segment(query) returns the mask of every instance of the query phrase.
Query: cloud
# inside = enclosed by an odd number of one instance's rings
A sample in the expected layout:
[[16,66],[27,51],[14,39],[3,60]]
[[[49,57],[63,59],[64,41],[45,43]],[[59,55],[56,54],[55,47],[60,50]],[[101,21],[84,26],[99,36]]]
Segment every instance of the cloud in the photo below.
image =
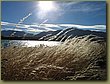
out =
[[83,29],[84,28],[88,29],[88,28],[101,29],[106,29],[106,25],[98,25],[88,26],[82,25],[70,24],[60,24],[60,26],[67,27],[71,27],[82,28]]
[[16,28],[16,24],[17,26],[17,28],[28,28],[29,26],[30,25],[19,24],[7,22],[1,22],[1,26],[4,26],[12,28]]
[[14,26],[17,24],[6,22],[1,22],[2,27],[3,25],[7,26],[11,26],[9,25]]
[[[63,2],[57,1],[53,1],[54,3],[55,8],[53,10],[46,12],[42,10],[39,9],[39,7],[37,7],[37,15],[38,19],[42,20],[42,22],[47,19],[51,22],[56,20],[60,18],[60,17],[66,13],[70,14],[68,13],[72,12],[74,15],[74,13],[79,12],[85,13],[89,13],[97,11],[104,9],[106,9],[106,3],[103,1],[61,1]],[[100,13],[96,14],[97,15]]]
[[[77,12],[91,12],[100,10],[104,8],[106,8],[106,3],[103,1],[98,2],[100,1],[86,1],[80,2],[82,1],[78,2],[69,2],[61,4],[59,4],[60,8],[61,7],[62,11],[66,11]],[[60,6],[60,5],[61,5],[61,6]]]
[[45,30],[36,29],[32,28],[29,28],[25,31],[33,33],[37,32],[35,33],[44,32]]
[[67,28],[75,27],[76,28],[85,30],[96,31],[106,32],[106,25],[96,25],[88,26],[82,25],[70,24],[59,24],[59,26]]
[[[43,20],[42,22],[46,19],[48,19],[49,22],[55,21],[61,17],[65,14],[70,14],[70,13],[74,14],[75,13],[80,13],[78,14],[82,13],[86,14],[87,13],[88,14],[93,13],[97,11],[99,11],[105,9],[106,9],[106,3],[104,2],[99,1],[101,2],[98,1],[65,1],[59,2],[61,1],[55,1],[56,9],[51,11],[51,12],[46,13],[43,11],[38,11],[38,16],[37,14],[38,19]],[[96,15],[98,15],[101,13],[95,13],[94,17]]]
[[56,24],[42,24],[45,25],[47,27],[60,27]]
[[[21,31],[32,32],[37,32],[50,31],[54,31],[56,30],[51,28],[44,26],[46,25],[43,25],[44,22],[40,24],[40,27],[39,24],[33,25],[29,24],[31,25],[27,24],[29,25],[23,24],[19,24],[7,22],[1,22],[2,30],[16,30],[20,31],[23,30]],[[16,26],[17,24],[17,28]]]
[[30,32],[34,32],[38,33],[39,32],[54,31],[66,28],[77,27],[75,28],[90,30],[100,31],[104,30],[105,32],[106,28],[106,25],[95,25],[89,26],[83,25],[69,24],[41,24],[39,27],[39,24],[30,25],[32,24],[29,25],[28,23],[28,25],[24,24],[17,25],[20,27],[16,28],[16,24],[14,23],[5,22],[1,22],[2,28],[2,30],[12,30],[21,31]]
[[24,31],[21,29],[14,29],[6,27],[3,28],[2,26],[2,30],[7,30],[5,31],[9,30],[20,31]]
[[[59,15],[57,15],[57,19],[64,15],[64,14],[69,13],[67,14],[71,13],[73,14],[76,13],[74,14],[79,13],[79,14],[82,13],[87,14],[94,13],[93,17],[94,16],[97,17],[95,16],[100,16],[100,14],[105,15],[106,15],[106,6],[106,2],[104,1],[69,1],[59,2],[58,0],[57,4],[58,2],[58,6],[59,10],[58,8],[58,13],[55,13]],[[105,11],[105,12],[103,12],[103,14],[100,12],[102,11]]]

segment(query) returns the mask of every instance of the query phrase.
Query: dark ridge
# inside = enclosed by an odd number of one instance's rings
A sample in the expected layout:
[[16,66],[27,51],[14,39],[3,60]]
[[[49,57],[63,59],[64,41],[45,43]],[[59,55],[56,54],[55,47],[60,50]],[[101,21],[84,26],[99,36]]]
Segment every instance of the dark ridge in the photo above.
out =
[[[106,33],[104,32],[99,32],[95,31],[85,30],[79,29],[72,27],[73,28],[69,28],[61,30],[54,31],[42,32],[38,34],[34,35],[29,33],[26,33],[22,31],[13,31],[11,30],[7,31],[3,31],[1,32],[2,38],[3,39],[8,39],[12,40],[10,39],[15,40],[13,39],[18,40],[37,40],[48,41],[46,40],[53,41],[61,41],[61,38],[63,42],[64,41],[69,38],[69,39],[74,37],[77,36],[77,37],[87,35],[95,35],[99,37],[101,37],[101,38],[106,40]],[[9,36],[14,32],[16,32],[13,36]]]

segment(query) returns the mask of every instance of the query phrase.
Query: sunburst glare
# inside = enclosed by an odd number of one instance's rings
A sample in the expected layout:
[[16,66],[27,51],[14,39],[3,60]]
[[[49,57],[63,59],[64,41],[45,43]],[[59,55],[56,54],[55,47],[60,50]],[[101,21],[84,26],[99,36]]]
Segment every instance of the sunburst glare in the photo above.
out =
[[51,11],[55,9],[55,5],[53,1],[39,1],[38,4],[39,10],[47,12]]
[[38,1],[37,4],[38,12],[37,13],[37,17],[40,19],[45,19],[43,18],[47,17],[48,14],[54,12],[55,10],[56,12],[58,8],[55,2],[56,1]]

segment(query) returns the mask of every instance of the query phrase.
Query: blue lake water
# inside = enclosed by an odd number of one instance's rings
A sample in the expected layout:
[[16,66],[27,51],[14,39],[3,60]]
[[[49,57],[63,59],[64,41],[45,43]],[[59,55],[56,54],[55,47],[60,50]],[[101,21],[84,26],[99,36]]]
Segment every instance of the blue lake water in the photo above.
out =
[[61,44],[61,42],[53,41],[37,41],[23,40],[1,40],[1,43],[2,47],[7,47],[12,45],[16,46],[29,47],[33,47],[41,45],[51,46],[55,46]]

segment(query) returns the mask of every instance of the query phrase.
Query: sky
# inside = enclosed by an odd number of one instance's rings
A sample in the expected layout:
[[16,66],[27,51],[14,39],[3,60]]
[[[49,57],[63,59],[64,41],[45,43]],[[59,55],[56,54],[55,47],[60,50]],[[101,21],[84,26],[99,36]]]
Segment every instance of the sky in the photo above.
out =
[[[52,1],[36,2],[32,1],[24,2],[16,1],[18,2],[8,1],[3,1],[1,5],[2,17],[2,28],[6,28],[17,27],[17,26],[25,29],[21,29],[26,31],[26,27],[27,28],[31,30],[34,31],[35,27],[38,27],[39,25],[48,24],[66,24],[83,25],[89,26],[98,25],[106,25],[106,2],[104,1],[91,1],[81,2],[61,1]],[[47,30],[52,30],[52,28],[47,28]]]

